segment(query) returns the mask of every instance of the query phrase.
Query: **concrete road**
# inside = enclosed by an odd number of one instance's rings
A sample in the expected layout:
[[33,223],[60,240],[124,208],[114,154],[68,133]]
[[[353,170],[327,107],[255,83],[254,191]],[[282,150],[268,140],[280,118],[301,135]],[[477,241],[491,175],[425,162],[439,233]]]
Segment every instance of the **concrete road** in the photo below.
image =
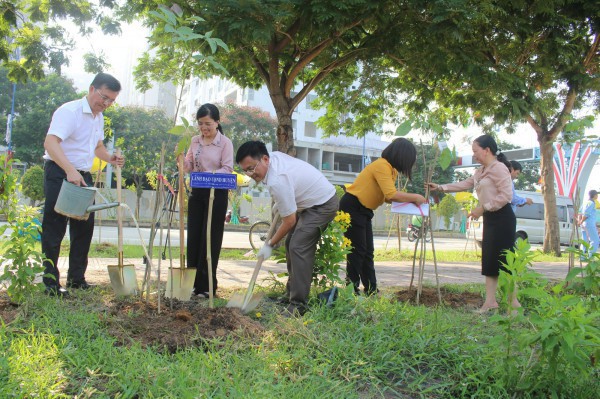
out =
[[[248,231],[225,231],[223,242],[223,248],[251,249]],[[440,250],[464,250],[466,245],[472,251],[475,244],[471,239],[468,243],[465,238],[454,238],[436,237],[434,234],[435,249]],[[124,227],[123,232],[124,236],[123,238],[124,244],[140,245],[141,239],[148,246],[150,235],[150,228],[142,228],[138,229],[134,227]],[[117,226],[102,226],[96,225],[94,233],[93,243],[106,243],[117,244]],[[376,249],[394,249],[398,248],[398,237],[393,234],[389,237],[387,235],[374,237],[374,244]],[[171,239],[171,244],[174,248],[179,246],[179,229],[176,227],[170,231]],[[401,240],[401,249],[414,249],[414,243],[409,242],[404,234]],[[156,246],[160,245],[159,236],[159,232],[157,232],[154,242]],[[163,244],[166,242],[167,230],[163,229]],[[3,236],[7,236],[11,233],[8,229]],[[69,234],[68,228],[65,237],[68,240]]]
[[[249,233],[246,231],[225,231],[223,242],[223,248],[231,248],[250,249]],[[117,227],[109,226],[96,226],[94,236],[93,242],[96,243],[100,242],[117,243]],[[134,228],[124,228],[124,243],[140,245],[140,233],[147,246],[150,238],[150,228],[140,228],[139,232]],[[465,249],[466,239],[446,238],[434,238],[436,249],[450,250],[451,249]],[[387,236],[376,236],[374,240],[375,248],[380,249],[394,249],[398,248],[398,240],[396,236],[389,237],[389,241]],[[173,229],[171,232],[171,246],[179,246],[179,229]],[[405,237],[402,237],[402,249],[414,248],[414,243],[410,243]],[[165,243],[167,231],[163,230],[163,245]],[[159,245],[158,232],[153,245]],[[473,242],[469,243],[472,249]]]

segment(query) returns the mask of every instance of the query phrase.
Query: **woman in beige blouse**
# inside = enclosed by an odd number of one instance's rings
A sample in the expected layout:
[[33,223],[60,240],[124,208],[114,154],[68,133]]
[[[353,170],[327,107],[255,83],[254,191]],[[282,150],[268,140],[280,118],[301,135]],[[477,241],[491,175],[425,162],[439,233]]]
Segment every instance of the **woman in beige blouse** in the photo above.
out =
[[[433,183],[428,183],[430,189],[445,192],[454,192],[472,189],[476,191],[480,204],[467,216],[477,219],[483,215],[482,260],[482,275],[486,276],[485,280],[486,290],[485,302],[478,312],[483,313],[498,308],[498,304],[495,296],[500,270],[507,271],[502,264],[506,262],[505,250],[513,250],[516,226],[516,218],[511,206],[512,194],[512,182],[510,172],[510,165],[504,154],[498,152],[496,141],[490,135],[482,135],[475,139],[472,145],[474,161],[479,162],[482,166],[476,170],[473,176],[463,181],[455,183],[440,185]],[[511,300],[513,309],[521,306],[515,295]]]

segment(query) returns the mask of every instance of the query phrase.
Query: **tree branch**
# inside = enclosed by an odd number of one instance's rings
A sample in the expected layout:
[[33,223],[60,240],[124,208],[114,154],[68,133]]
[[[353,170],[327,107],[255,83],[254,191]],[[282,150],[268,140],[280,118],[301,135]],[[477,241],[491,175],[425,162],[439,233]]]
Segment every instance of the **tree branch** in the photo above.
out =
[[363,48],[358,48],[348,53],[332,62],[323,68],[318,72],[314,78],[305,85],[302,89],[291,101],[290,107],[294,109],[302,99],[304,99],[306,95],[326,77],[333,71],[338,68],[345,65],[356,58],[360,52],[367,50]]
[[[429,85],[421,79],[417,77],[417,76],[413,74],[411,68],[407,67],[406,68],[406,63],[401,59],[395,55],[390,53],[383,53],[392,60],[395,61],[402,66],[405,67],[405,72],[407,72],[409,76],[411,76],[415,81],[420,83],[425,87],[430,90],[434,90],[434,88]],[[444,87],[443,90],[445,90]]]
[[[332,36],[322,41],[315,46],[307,52],[305,56],[299,59],[294,68],[290,71],[289,75],[288,85],[291,86],[291,82],[293,82],[297,76],[301,71],[330,45],[338,38],[343,34],[349,30],[359,25],[363,21],[362,19],[354,22],[340,30],[332,34]],[[285,90],[291,90],[291,88],[286,87]]]
[[528,45],[521,54],[517,57],[516,62],[514,68],[512,68],[510,72],[512,73],[516,72],[517,68],[521,66],[529,59],[531,55],[537,47],[540,42],[544,40],[547,36],[549,32],[541,32],[528,43]]
[[526,117],[526,119],[529,124],[534,130],[535,131],[538,138],[538,142],[541,144],[544,138],[543,131],[541,127],[529,113]]
[[296,36],[302,25],[302,19],[298,17],[286,32],[276,31],[284,36],[281,41],[276,41],[272,42],[272,48],[268,49],[274,53],[279,53],[289,44],[293,41],[293,37]]
[[596,34],[594,41],[587,54],[583,61],[583,65],[587,70],[593,61],[594,59],[597,55],[600,45],[600,35]]
[[270,79],[269,73],[265,67],[260,61],[253,50],[249,49],[248,51],[252,62],[256,67],[259,73],[264,80],[267,84],[269,83]]
[[573,86],[573,85],[570,81],[568,84],[569,87],[563,108],[559,114],[555,123],[553,127],[549,131],[549,135],[552,141],[554,141],[558,135],[564,128],[568,121],[572,113],[577,96],[577,92]]

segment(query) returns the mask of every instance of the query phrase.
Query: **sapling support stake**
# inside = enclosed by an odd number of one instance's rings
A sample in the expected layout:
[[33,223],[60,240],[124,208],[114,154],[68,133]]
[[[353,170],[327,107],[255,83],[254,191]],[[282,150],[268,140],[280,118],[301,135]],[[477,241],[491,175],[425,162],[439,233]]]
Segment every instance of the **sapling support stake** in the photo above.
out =
[[[156,234],[157,225],[160,225],[159,216],[159,211],[162,204],[163,196],[162,194],[163,188],[162,176],[164,172],[165,143],[163,141],[162,145],[159,166],[155,199],[155,201],[151,223],[150,239],[148,245],[148,253],[151,259],[153,256],[154,238]],[[150,266],[151,262],[145,260],[146,267],[142,287],[142,294],[145,286],[147,290],[146,299],[147,302],[150,295],[150,283],[151,273]]]
[[[437,264],[437,260],[431,222],[430,217],[430,213],[427,216],[423,216],[423,221],[420,227],[420,232],[419,236],[415,242],[415,248],[413,258],[413,265],[411,278],[411,282],[409,288],[409,292],[412,288],[412,284],[414,280],[414,276],[417,248],[419,248],[419,269],[417,281],[417,287],[416,304],[420,304],[420,298],[422,290],[426,255],[426,234],[430,234],[434,264],[434,271],[436,279],[436,286],[438,295],[438,299],[441,304],[442,301]],[[426,183],[430,182],[435,168],[440,151],[439,146],[436,146],[436,149],[434,157],[427,170],[424,180]],[[421,143],[423,165],[426,166],[426,160],[425,151],[422,141]],[[429,198],[430,193],[429,186],[426,184],[425,193],[425,198]]]

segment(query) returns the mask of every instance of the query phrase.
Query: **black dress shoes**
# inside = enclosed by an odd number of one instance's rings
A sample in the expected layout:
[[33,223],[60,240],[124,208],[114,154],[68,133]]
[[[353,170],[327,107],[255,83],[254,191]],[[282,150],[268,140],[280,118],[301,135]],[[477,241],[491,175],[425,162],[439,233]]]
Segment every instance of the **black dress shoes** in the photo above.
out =
[[93,288],[95,286],[88,284],[85,280],[80,282],[75,282],[69,281],[67,282],[67,286],[68,288],[77,289],[81,289],[85,290]]
[[68,291],[64,288],[61,286],[46,286],[45,291],[46,294],[53,297],[68,297],[69,295]]

